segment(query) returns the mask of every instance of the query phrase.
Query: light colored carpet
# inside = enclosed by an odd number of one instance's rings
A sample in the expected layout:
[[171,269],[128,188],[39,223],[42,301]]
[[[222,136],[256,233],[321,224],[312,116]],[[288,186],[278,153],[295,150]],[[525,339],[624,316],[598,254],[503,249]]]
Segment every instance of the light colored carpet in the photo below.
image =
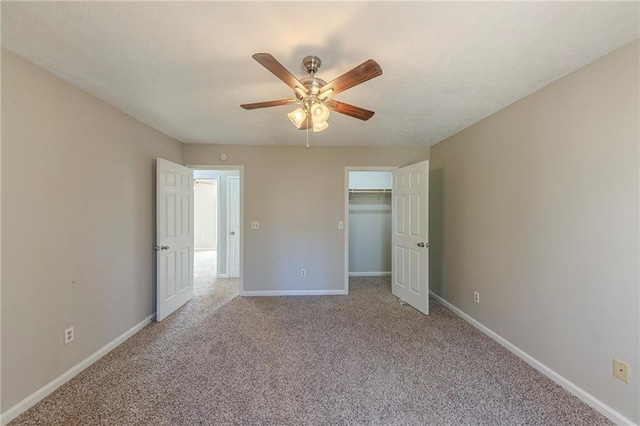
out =
[[39,424],[73,425],[88,424],[219,425],[316,424],[453,425],[573,425],[610,424],[606,419],[439,304],[431,302],[429,317],[401,304],[390,293],[389,277],[381,278],[352,278],[350,296],[235,298],[234,283],[221,280],[165,321],[151,324],[12,423],[16,425]]
[[196,250],[194,253],[194,296],[201,296],[205,293],[210,291],[216,280],[217,264],[217,250]]

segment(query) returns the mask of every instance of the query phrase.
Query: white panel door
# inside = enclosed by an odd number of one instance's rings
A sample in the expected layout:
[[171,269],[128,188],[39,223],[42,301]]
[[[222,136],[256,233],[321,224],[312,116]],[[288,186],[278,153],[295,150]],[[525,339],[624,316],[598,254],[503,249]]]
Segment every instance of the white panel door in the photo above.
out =
[[428,257],[429,252],[428,233],[428,160],[398,169],[393,171],[392,211],[392,293],[425,314],[429,314]]
[[193,208],[194,195],[193,188],[193,170],[158,157],[157,164],[156,209],[157,207],[156,251],[157,255],[156,320],[161,321],[187,302],[193,297],[193,261],[194,241]]
[[239,177],[230,177],[227,179],[228,185],[228,229],[229,234],[228,239],[228,265],[229,277],[234,278],[239,277],[240,261],[240,219],[239,198],[240,182]]

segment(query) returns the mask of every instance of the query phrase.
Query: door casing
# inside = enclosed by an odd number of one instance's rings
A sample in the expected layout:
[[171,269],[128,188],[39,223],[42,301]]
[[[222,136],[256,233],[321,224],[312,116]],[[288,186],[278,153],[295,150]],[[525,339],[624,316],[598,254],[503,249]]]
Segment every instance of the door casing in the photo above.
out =
[[[226,268],[229,278],[237,278],[236,267],[233,260],[237,260],[238,267],[240,263],[236,255],[239,249],[237,242],[241,236],[236,236],[235,233],[241,233],[238,210],[239,204],[235,207],[235,197],[239,197],[239,194],[234,194],[233,186],[235,181],[240,182],[240,177],[230,176],[226,179],[227,186],[226,213],[226,220],[227,224],[226,229],[227,235],[226,254],[227,266]],[[230,235],[233,231],[234,235]]]

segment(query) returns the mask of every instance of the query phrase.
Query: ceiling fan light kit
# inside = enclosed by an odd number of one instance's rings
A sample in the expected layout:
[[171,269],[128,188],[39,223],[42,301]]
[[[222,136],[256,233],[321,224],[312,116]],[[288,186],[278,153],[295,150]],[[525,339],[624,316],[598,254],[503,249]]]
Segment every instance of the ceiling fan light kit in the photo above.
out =
[[329,109],[322,103],[312,96],[307,96],[305,99],[301,100],[302,106],[287,114],[288,117],[295,127],[301,130],[312,128],[314,132],[319,132],[326,129],[328,126],[327,120],[329,116]]
[[303,124],[305,123],[306,119],[306,112],[302,108],[298,108],[293,111],[287,114],[289,118],[296,128],[300,129]]
[[329,110],[324,104],[317,102],[319,103],[314,103],[310,109],[312,119],[314,123],[320,123],[324,122],[328,119],[329,115]]
[[374,112],[332,99],[332,96],[382,74],[382,69],[374,60],[370,59],[330,82],[326,82],[314,76],[321,64],[321,60],[315,56],[308,56],[303,59],[302,63],[310,76],[299,80],[294,76],[269,53],[256,53],[252,57],[292,89],[294,93],[294,98],[240,105],[247,110],[283,105],[298,104],[298,108],[287,114],[293,125],[300,130],[306,130],[310,128],[315,132],[321,132],[329,127],[328,119],[331,111],[347,115],[365,121],[373,116]]
[[312,128],[314,132],[320,132],[328,128],[329,127],[329,123],[325,121],[324,122],[318,123],[314,123]]

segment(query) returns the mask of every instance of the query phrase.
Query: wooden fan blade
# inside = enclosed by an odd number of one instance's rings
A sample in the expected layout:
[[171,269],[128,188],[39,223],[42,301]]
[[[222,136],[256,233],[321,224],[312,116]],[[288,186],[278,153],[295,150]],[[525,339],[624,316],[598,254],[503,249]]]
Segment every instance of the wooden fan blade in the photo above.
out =
[[336,112],[343,114],[365,121],[371,118],[375,113],[375,112],[368,110],[355,106],[338,101],[334,100],[329,100],[326,104],[329,109]]
[[281,99],[283,100],[278,100],[262,102],[247,104],[239,105],[243,108],[249,110],[268,107],[279,106],[295,103],[297,101],[294,99]]
[[259,63],[290,87],[295,90],[297,86],[306,94],[308,93],[308,89],[292,74],[270,54],[266,53],[255,53],[252,57]]
[[324,94],[332,96],[357,85],[376,77],[382,74],[382,70],[378,63],[371,59],[370,59],[323,86],[320,92],[320,98]]

